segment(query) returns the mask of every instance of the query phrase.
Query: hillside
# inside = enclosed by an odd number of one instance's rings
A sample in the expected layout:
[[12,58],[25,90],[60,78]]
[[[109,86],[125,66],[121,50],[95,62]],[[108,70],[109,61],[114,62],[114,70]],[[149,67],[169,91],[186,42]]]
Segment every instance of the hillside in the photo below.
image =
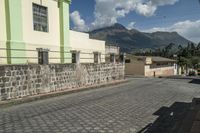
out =
[[126,29],[123,25],[116,23],[118,24],[116,24],[112,26],[99,29],[89,32],[90,36],[90,38],[102,40],[106,40],[106,44],[113,44],[121,47],[121,50],[125,52],[130,52],[136,49],[152,49],[165,47],[171,43],[173,43],[177,45],[181,45],[186,46],[190,41],[181,36],[176,32],[160,32],[160,31],[152,33],[147,33],[141,32],[135,29],[130,30]]

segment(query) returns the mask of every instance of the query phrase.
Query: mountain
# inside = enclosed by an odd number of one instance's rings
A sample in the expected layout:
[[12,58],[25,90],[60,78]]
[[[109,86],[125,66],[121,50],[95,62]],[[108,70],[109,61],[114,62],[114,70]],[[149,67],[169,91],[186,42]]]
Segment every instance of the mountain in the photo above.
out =
[[160,31],[152,33],[147,33],[141,32],[135,29],[130,30],[126,29],[123,25],[117,23],[113,25],[112,26],[99,29],[89,32],[90,36],[90,38],[94,39],[105,40],[107,45],[114,45],[112,44],[119,46],[123,52],[131,52],[135,50],[136,49],[151,49],[162,48],[172,43],[176,44],[177,46],[179,45],[186,46],[190,41],[181,36],[176,32],[160,32]]

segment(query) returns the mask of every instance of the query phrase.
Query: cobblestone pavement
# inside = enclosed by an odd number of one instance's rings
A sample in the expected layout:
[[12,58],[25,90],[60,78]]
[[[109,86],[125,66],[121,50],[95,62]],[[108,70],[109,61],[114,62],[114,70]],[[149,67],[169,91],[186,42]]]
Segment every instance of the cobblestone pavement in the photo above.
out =
[[200,84],[187,83],[190,81],[188,80],[157,79],[149,78],[133,78],[127,83],[119,85],[81,92],[44,100],[19,105],[0,109],[0,132],[10,133],[14,133],[16,132],[21,133],[25,132],[29,133],[34,132],[45,132],[49,133],[52,132],[57,133],[61,132],[70,133],[134,133],[139,131],[150,123],[154,122],[158,116],[151,115],[164,106],[169,106],[176,102],[190,102],[195,97],[200,96]]

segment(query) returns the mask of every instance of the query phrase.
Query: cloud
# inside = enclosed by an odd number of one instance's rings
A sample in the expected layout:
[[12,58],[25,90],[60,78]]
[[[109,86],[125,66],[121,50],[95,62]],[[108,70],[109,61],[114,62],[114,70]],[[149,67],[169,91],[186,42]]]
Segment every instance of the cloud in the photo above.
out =
[[180,0],[151,0],[152,5],[162,6],[167,5],[172,5],[179,1]]
[[153,15],[159,6],[170,5],[176,4],[175,3],[179,0],[95,0],[96,2],[94,14],[95,19],[93,23],[91,24],[90,29],[91,30],[100,28],[112,25],[115,23],[117,23],[119,18],[123,18],[124,17],[132,11],[134,11],[139,14],[144,16],[149,17]]
[[87,25],[86,25],[84,20],[81,17],[79,12],[77,11],[75,11],[70,15],[73,23],[74,23],[74,29],[80,31],[85,31],[92,30],[105,27],[110,26],[118,22],[118,19],[122,18],[129,14],[130,12],[134,11],[138,14],[148,17],[149,17],[155,14],[156,11],[159,6],[170,5],[172,5],[179,1],[180,0],[95,0],[96,4],[95,5],[94,17],[95,19],[91,24]]
[[134,28],[135,24],[135,22],[130,22],[127,26],[126,28],[130,30]]
[[148,17],[153,15],[157,8],[157,7],[153,5],[151,4],[153,3],[149,2],[145,4],[139,3],[138,3],[136,7],[136,11],[139,15],[140,14],[144,16],[147,16]]
[[79,31],[88,31],[89,29],[87,25],[86,26],[85,22],[81,17],[79,12],[77,11],[75,11],[71,13],[70,16],[72,21],[74,25],[73,29]]
[[148,32],[163,31],[174,32],[172,31],[178,32],[178,33],[186,38],[191,39],[189,40],[196,42],[197,44],[200,40],[200,30],[197,29],[200,29],[200,20],[193,21],[187,20],[185,21],[175,23],[172,25],[168,27],[157,27],[145,30],[144,31],[144,32]]

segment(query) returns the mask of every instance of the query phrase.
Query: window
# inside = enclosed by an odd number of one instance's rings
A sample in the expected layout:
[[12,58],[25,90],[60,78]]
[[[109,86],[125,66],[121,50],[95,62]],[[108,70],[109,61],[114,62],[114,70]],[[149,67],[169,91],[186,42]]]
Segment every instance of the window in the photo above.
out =
[[49,50],[48,49],[38,48],[37,47],[38,55],[38,64],[42,65],[46,65],[49,64],[49,52],[48,54]]
[[77,62],[76,59],[76,53],[72,53],[72,63],[76,63]]
[[98,53],[94,53],[94,63],[98,63]]
[[110,57],[110,62],[113,63],[115,62],[115,54],[111,54]]
[[101,54],[97,52],[94,52],[94,63],[100,63],[101,61]]
[[125,62],[126,63],[131,63],[131,60],[130,59],[126,59]]
[[124,54],[123,54],[121,55],[120,56],[120,62],[124,62]]
[[48,31],[48,11],[47,7],[46,7],[39,5],[33,3],[33,26],[35,31],[49,32]]

